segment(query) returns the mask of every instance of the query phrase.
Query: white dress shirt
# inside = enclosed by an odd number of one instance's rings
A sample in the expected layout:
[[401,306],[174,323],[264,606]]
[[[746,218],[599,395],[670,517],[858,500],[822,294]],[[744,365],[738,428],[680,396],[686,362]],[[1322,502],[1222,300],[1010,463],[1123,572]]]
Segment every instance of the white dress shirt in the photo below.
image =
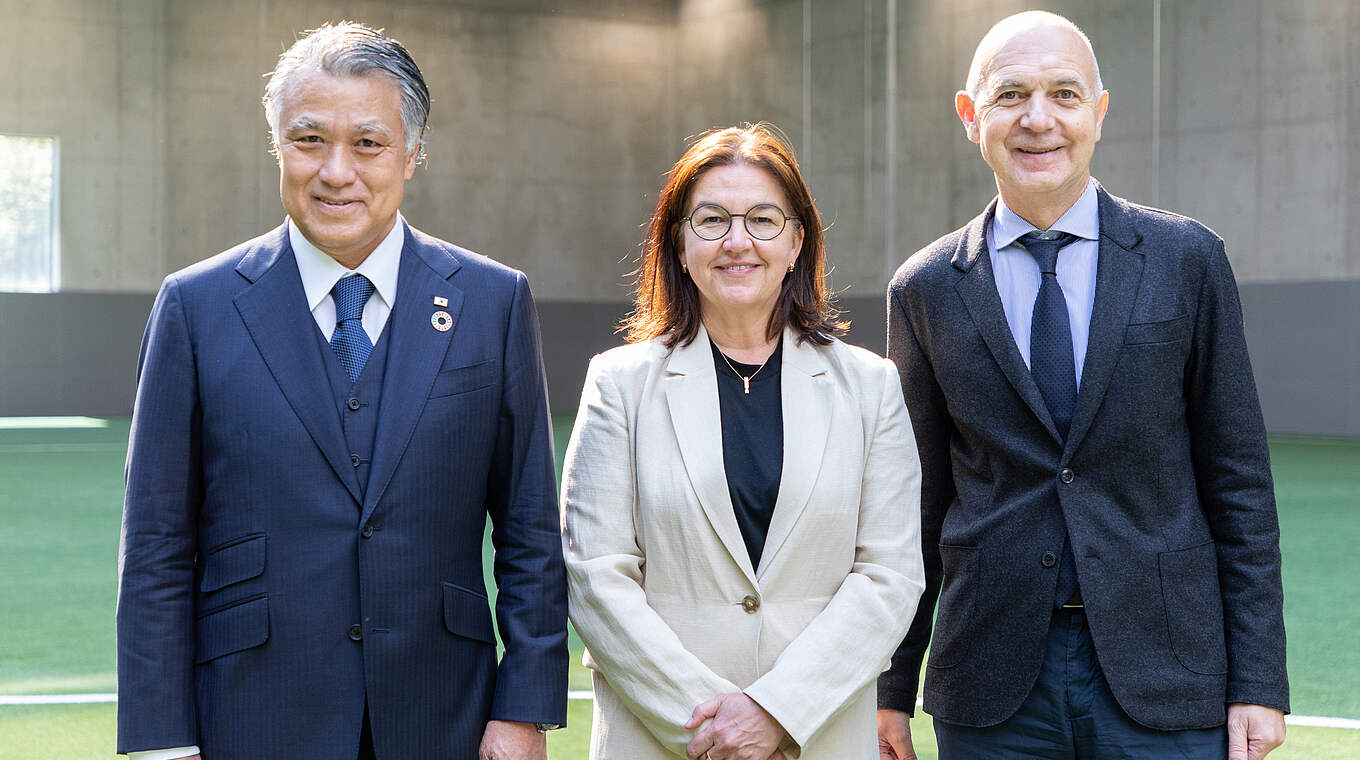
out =
[[371,254],[354,270],[348,269],[308,241],[292,221],[288,220],[288,235],[297,263],[309,309],[326,339],[330,340],[336,327],[335,305],[331,290],[342,277],[363,273],[375,287],[375,292],[364,309],[363,326],[372,343],[376,345],[395,301],[401,253],[404,243],[404,220],[399,213],[392,229]]
[[[1095,290],[1099,242],[1099,212],[1094,180],[1090,180],[1083,194],[1049,229],[1075,234],[1079,238],[1060,250],[1056,266],[1056,276],[1066,301],[1072,338],[1077,386],[1079,390],[1087,347]],[[1037,228],[1019,216],[998,199],[993,223],[987,231],[987,244],[997,287],[1009,327],[1025,363],[1029,366],[1032,316],[1042,277],[1038,264],[1017,239]]]
[[[326,340],[330,340],[336,328],[335,304],[331,291],[340,278],[358,273],[366,276],[375,287],[374,295],[367,301],[363,314],[363,326],[372,343],[377,344],[395,300],[401,253],[404,243],[404,220],[399,213],[393,228],[372,253],[354,270],[348,269],[307,240],[290,218],[287,223],[289,240],[294,252],[309,309]],[[176,760],[197,755],[200,751],[197,746],[130,752],[128,760]]]

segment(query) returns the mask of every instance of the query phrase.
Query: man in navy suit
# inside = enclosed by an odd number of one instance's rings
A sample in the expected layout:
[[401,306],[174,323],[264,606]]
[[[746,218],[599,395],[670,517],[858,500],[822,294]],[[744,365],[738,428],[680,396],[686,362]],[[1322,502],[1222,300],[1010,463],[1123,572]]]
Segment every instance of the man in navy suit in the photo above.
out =
[[[424,757],[509,760],[546,758],[545,729],[564,724],[567,668],[565,579],[558,535],[550,427],[535,308],[523,274],[408,227],[397,210],[421,153],[430,98],[420,71],[401,44],[360,24],[315,29],[283,54],[266,88],[265,108],[279,164],[286,223],[271,232],[165,278],[143,341],[127,472],[118,601],[119,751],[146,758],[390,760]],[[482,578],[482,535],[490,516],[498,597],[494,622]],[[497,661],[497,627],[505,652]]]
[[922,535],[927,587],[908,635],[878,686],[881,757],[914,759],[908,723],[927,646],[924,705],[934,720],[942,760],[990,758],[1261,758],[1282,741],[1288,704],[1278,528],[1264,427],[1247,354],[1237,290],[1221,238],[1191,219],[1114,198],[1090,177],[1089,164],[1109,102],[1089,41],[1070,21],[1045,12],[1026,12],[1000,21],[979,44],[966,85],[955,97],[956,112],[994,174],[1000,196],[974,221],[917,252],[897,271],[888,292],[889,354],[898,364],[922,462]]

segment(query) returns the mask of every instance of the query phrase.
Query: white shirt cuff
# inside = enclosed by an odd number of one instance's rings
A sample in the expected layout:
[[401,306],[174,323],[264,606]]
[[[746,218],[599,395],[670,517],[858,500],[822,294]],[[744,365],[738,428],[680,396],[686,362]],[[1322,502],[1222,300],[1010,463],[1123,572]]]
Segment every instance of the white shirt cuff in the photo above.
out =
[[141,751],[136,751],[128,753],[129,760],[175,760],[201,754],[198,746],[185,746],[176,748]]

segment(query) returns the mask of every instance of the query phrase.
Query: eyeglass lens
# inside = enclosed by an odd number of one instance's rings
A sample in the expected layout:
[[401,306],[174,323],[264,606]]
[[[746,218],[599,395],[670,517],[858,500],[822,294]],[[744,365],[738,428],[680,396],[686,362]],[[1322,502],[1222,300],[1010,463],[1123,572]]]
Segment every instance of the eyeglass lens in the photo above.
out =
[[784,228],[786,221],[784,212],[778,207],[772,204],[762,204],[751,208],[744,214],[732,214],[722,207],[714,204],[705,204],[696,208],[690,215],[690,223],[696,235],[705,240],[716,240],[728,234],[733,216],[739,216],[743,218],[746,230],[751,237],[762,240],[769,240],[778,236]]

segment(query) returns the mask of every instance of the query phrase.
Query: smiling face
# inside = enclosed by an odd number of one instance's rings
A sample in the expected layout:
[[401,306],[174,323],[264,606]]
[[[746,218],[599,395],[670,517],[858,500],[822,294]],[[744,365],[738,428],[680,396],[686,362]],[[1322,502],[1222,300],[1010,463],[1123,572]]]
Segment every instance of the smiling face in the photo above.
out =
[[413,176],[417,152],[406,151],[401,116],[401,90],[393,80],[381,74],[341,78],[315,70],[294,73],[280,111],[278,148],[281,200],[291,220],[309,241],[347,267],[356,268],[393,228],[403,195],[405,181]]
[[[749,234],[742,218],[734,217],[726,235],[716,240],[704,240],[696,234],[688,222],[681,223],[679,256],[699,292],[701,313],[704,321],[717,320],[727,324],[763,328],[772,312],[789,267],[797,258],[803,242],[802,224],[792,220],[771,240],[758,240]],[[744,164],[734,164],[710,168],[695,181],[685,206],[686,216],[704,204],[719,205],[735,215],[762,204],[772,204],[791,216],[789,202],[775,177],[763,169]]]
[[1059,215],[1079,197],[1088,183],[1090,162],[1108,104],[1108,94],[1097,90],[1094,58],[1083,39],[1069,27],[1043,24],[1022,29],[1000,43],[982,63],[983,76],[977,85],[974,97],[963,90],[956,95],[956,109],[970,140],[979,143],[984,159],[994,171],[999,192],[1007,205],[1025,215],[1021,209],[1039,207],[1057,209]]

